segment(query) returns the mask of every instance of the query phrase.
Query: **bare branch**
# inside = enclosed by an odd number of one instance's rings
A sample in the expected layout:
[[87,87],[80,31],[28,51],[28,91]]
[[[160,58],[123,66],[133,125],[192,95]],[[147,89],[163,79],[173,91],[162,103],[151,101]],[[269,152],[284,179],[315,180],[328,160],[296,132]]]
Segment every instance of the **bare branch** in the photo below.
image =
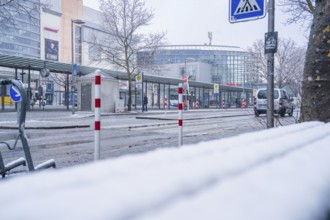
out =
[[[278,48],[277,52],[275,55],[275,73],[274,78],[276,85],[281,88],[287,84],[295,88],[293,90],[297,95],[300,91],[301,85],[304,65],[304,61],[306,49],[298,46],[293,40],[289,39],[279,39]],[[259,60],[253,64],[252,70],[253,68],[257,73],[259,79],[261,78],[263,82],[266,82],[267,76],[267,59],[264,53],[264,40],[258,40],[254,42],[252,47],[248,49],[249,53],[253,56],[257,57]],[[254,80],[258,82],[260,80]]]
[[303,27],[307,23],[308,27],[310,26],[313,16],[313,14],[315,10],[315,0],[279,0],[279,5],[282,9],[282,11],[286,13],[291,14],[290,18],[287,21],[288,24],[296,23],[300,23]]
[[16,25],[15,19],[19,17],[20,17],[25,20],[29,20],[32,24],[37,24],[39,21],[39,14],[41,9],[50,7],[50,5],[47,0],[45,0],[41,2],[38,0],[22,0],[20,1],[16,0],[12,0],[2,5],[0,5],[0,24],[2,27],[7,26],[11,26],[16,27],[17,23]]
[[129,83],[129,98],[128,103],[130,111],[131,102],[130,98],[131,94],[131,82],[132,74],[138,69],[145,66],[143,65],[138,65],[137,58],[137,54],[141,51],[152,48],[153,54],[154,52],[162,42],[165,37],[165,33],[145,35],[141,33],[141,29],[146,26],[147,26],[154,16],[153,11],[146,8],[144,0],[100,0],[103,17],[103,31],[108,34],[101,36],[97,35],[89,42],[93,49],[100,53],[100,60],[102,60],[115,65],[118,70],[126,71]]

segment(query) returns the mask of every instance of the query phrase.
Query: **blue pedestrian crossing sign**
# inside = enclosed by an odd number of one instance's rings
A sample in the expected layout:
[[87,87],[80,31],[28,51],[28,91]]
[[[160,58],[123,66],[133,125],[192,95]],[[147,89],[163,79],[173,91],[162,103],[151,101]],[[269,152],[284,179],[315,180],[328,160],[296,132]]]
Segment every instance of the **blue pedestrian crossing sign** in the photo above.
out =
[[11,84],[10,87],[9,94],[10,92],[10,97],[13,102],[20,102],[22,99],[21,95],[17,88]]
[[234,23],[252,20],[264,18],[266,15],[266,0],[230,0],[229,9],[229,21],[230,23]]

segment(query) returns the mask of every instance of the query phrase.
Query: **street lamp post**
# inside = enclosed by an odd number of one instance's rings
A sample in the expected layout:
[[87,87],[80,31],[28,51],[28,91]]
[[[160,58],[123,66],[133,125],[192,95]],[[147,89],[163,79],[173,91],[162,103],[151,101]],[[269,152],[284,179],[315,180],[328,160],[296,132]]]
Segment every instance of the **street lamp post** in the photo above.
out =
[[75,114],[75,97],[74,93],[76,89],[75,90],[76,77],[76,73],[77,69],[75,61],[75,56],[74,39],[74,24],[76,24],[81,25],[85,23],[83,20],[79,19],[71,19],[71,38],[72,60],[72,83],[71,92],[72,110],[72,114]]

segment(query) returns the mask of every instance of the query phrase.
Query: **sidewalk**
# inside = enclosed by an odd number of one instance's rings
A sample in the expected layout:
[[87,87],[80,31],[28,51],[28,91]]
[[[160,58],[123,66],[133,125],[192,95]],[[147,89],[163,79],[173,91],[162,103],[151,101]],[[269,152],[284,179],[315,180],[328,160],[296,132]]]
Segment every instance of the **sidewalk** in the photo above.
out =
[[[90,118],[94,117],[94,112],[78,111],[77,110],[73,116],[72,111],[61,108],[49,109],[49,108],[44,110],[38,109],[27,111],[25,129],[54,129],[77,128],[84,128],[92,126],[90,122],[86,123],[86,120],[82,120],[85,118]],[[153,109],[143,113],[140,109],[134,110],[130,112],[116,113],[101,113],[101,117],[132,116],[136,117],[136,119],[165,120],[177,120],[178,116],[178,110],[176,109],[167,110],[167,111],[160,109]],[[248,114],[248,112],[241,113],[237,113],[238,109],[232,108],[234,109],[195,109],[183,111],[184,120],[196,120],[204,118],[235,117]],[[13,111],[9,112],[0,112],[0,129],[18,129],[17,120],[17,113]],[[221,113],[221,115],[213,116],[201,117],[199,113]]]

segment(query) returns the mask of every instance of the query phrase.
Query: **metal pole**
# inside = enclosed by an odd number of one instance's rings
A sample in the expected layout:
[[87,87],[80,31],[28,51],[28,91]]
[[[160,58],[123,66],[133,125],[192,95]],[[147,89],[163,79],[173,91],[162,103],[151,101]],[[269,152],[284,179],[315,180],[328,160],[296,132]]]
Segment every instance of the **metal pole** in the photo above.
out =
[[[163,100],[165,100],[166,96],[166,84],[163,84],[164,87],[163,92]],[[164,103],[164,111],[165,109],[165,101]]]
[[96,70],[95,73],[95,139],[94,156],[94,160],[96,161],[100,159],[100,134],[101,126],[100,117],[101,99],[100,94],[101,96],[101,75],[100,70]]
[[69,75],[67,72],[66,87],[66,95],[65,93],[66,99],[65,101],[66,105],[68,111],[69,109]]
[[[187,83],[183,82],[183,87],[184,85],[183,92],[185,96],[184,95],[184,100],[183,101],[185,107],[187,97],[186,90],[187,86],[186,88],[186,84]],[[186,64],[187,58],[185,58],[185,62],[184,73],[184,77],[187,77],[188,79],[187,72],[187,65]],[[188,108],[187,109],[188,111]]]
[[71,53],[72,57],[72,81],[71,94],[72,110],[72,114],[75,114],[75,98],[74,93],[75,89],[73,73],[74,71],[74,61],[75,63],[74,56],[74,36],[73,23],[74,23],[72,19],[71,21],[71,43],[72,55]]
[[27,98],[27,104],[28,102],[27,107],[27,109],[30,110],[30,102],[31,94],[30,96],[31,92],[31,70],[29,65],[28,74],[28,83]]
[[161,92],[160,87],[160,83],[158,83],[157,94],[158,92],[157,98],[158,106],[159,110],[161,108],[160,101],[160,90]]
[[170,89],[170,84],[168,84],[168,109],[170,109],[170,93],[171,87]]
[[[15,68],[15,79],[18,80],[18,70],[19,69]],[[15,111],[17,111],[17,104],[15,101]]]
[[205,89],[203,86],[202,93],[202,100],[203,108],[205,108]]
[[29,171],[33,171],[34,167],[33,163],[29,146],[27,141],[27,137],[25,133],[25,127],[26,111],[28,103],[27,102],[27,95],[21,83],[17,80],[9,80],[7,84],[12,84],[19,90],[21,97],[21,102],[19,103],[18,110],[18,118],[19,132],[19,136],[21,140],[27,163]]
[[[274,126],[274,117],[273,119],[274,111],[274,53],[268,53],[267,56],[267,82],[268,80],[267,89],[268,93],[267,94],[267,128],[273,128]],[[275,20],[275,0],[269,0],[268,11],[268,32],[274,32]]]
[[142,105],[142,112],[144,112],[144,88],[143,83],[144,75],[142,71],[142,88],[141,97],[142,95],[141,99],[142,103],[141,101]]
[[208,97],[207,95],[208,99],[208,108],[210,108],[210,89],[207,89],[208,93]]

